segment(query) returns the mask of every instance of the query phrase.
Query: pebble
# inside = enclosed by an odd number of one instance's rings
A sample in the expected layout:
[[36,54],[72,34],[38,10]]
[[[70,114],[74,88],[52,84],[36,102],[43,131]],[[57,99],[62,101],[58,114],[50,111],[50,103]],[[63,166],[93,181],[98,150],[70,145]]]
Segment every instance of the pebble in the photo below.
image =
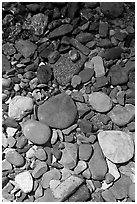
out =
[[111,173],[107,173],[105,179],[106,184],[109,184],[113,182],[115,178]]
[[2,55],[2,73],[5,73],[10,70],[11,66],[10,62],[7,57],[3,54]]
[[44,173],[40,182],[43,188],[45,189],[49,187],[51,179],[52,180],[59,180],[61,178],[61,174],[59,170],[55,169],[51,169],[53,170],[48,171],[45,173]]
[[46,162],[39,162],[35,165],[37,166],[32,170],[32,174],[33,178],[37,179],[38,178],[42,176],[42,175],[48,171],[48,167]]
[[130,177],[130,178],[134,184],[135,182],[135,162],[130,161],[130,162],[125,165],[119,167],[119,169],[120,173],[121,173],[129,177]]
[[16,139],[13,137],[11,136],[7,138],[8,143],[9,147],[14,147],[14,146],[16,143]]
[[49,127],[47,125],[35,120],[30,120],[26,121],[23,125],[22,123],[22,130],[25,137],[32,142],[36,144],[40,145],[44,144],[48,142],[51,136],[51,131]]
[[92,178],[92,179],[102,181],[104,178],[107,172],[108,166],[107,168],[107,164],[101,149],[98,143],[99,142],[97,142],[93,144],[93,154],[91,158],[88,163],[89,168],[91,172]]
[[87,169],[85,169],[82,173],[82,175],[85,177],[83,178],[90,179],[91,179],[91,173],[88,167]]
[[9,104],[8,116],[12,118],[17,120],[21,120],[26,114],[27,116],[27,113],[31,112],[33,107],[33,102],[32,98],[31,98],[24,96],[14,96],[16,97],[12,98]]
[[89,121],[85,119],[82,119],[77,122],[78,124],[78,125],[83,133],[90,133],[92,130],[92,123]]
[[7,137],[13,137],[17,131],[18,129],[17,128],[7,127],[6,131],[7,135]]
[[69,51],[69,55],[70,59],[74,62],[77,61],[77,60],[80,56],[79,52],[75,49]]
[[106,160],[108,168],[108,173],[112,175],[113,176],[115,181],[120,178],[120,174],[116,165],[117,164],[115,164],[109,160],[107,158]]
[[24,157],[15,150],[14,149],[12,150],[13,149],[9,150],[6,154],[6,157],[5,157],[7,161],[15,166],[19,167],[24,165],[25,159],[24,161]]
[[34,147],[34,146],[30,148],[26,153],[26,158],[30,158],[34,157],[36,150]]
[[112,130],[108,131],[101,131],[98,135],[99,144],[100,144],[102,150],[104,155],[111,161],[114,163],[123,163],[128,161],[133,157],[134,151],[134,145],[133,140],[129,134],[122,131]]
[[11,87],[11,79],[9,78],[5,79],[7,78],[2,78],[2,88],[3,90]]
[[80,85],[82,80],[80,76],[78,75],[74,75],[71,80],[71,85],[74,89],[75,88],[79,85]]
[[49,185],[52,192],[53,191],[57,188],[58,184],[59,186],[61,182],[60,181],[60,180],[51,180]]
[[34,201],[35,202],[60,202],[60,200],[55,198],[53,195],[53,194],[50,188],[46,188],[48,189],[44,190],[44,195],[41,195],[43,196],[39,198]]
[[[108,49],[106,48],[111,48],[113,45],[111,41],[109,39],[105,38],[106,39],[100,39],[97,44],[99,46],[97,47]],[[101,54],[101,56],[102,56],[102,55]]]
[[109,96],[102,92],[94,92],[90,94],[89,95],[89,103],[93,108],[94,109],[98,112],[104,113],[105,112],[109,111],[112,107],[112,102]]
[[47,36],[51,39],[66,35],[67,34],[72,32],[73,28],[74,27],[70,24],[62,24],[62,25],[50,32],[49,36]]
[[64,142],[65,147],[62,151],[61,149],[62,153],[62,156],[60,161],[60,165],[61,163],[65,168],[70,169],[72,169],[76,166],[78,157],[77,151],[78,153],[78,148],[77,144],[75,144]]
[[56,143],[58,138],[58,132],[54,129],[53,128],[51,139],[51,143],[52,145]]
[[5,159],[3,160],[2,161],[2,171],[12,170],[12,164]]
[[64,167],[65,168],[61,169],[61,173],[62,175],[61,179],[62,181],[65,180],[73,174],[74,174],[74,172]]
[[40,148],[37,150],[36,149],[35,156],[36,158],[42,161],[46,160],[47,158],[46,151],[45,153],[44,149]]
[[135,201],[135,184],[133,182],[131,185],[130,183],[128,194],[129,198],[133,201]]
[[28,58],[32,56],[37,48],[37,45],[28,40],[23,40],[21,39],[15,42],[15,46],[19,53],[20,53],[26,58]]
[[7,134],[2,133],[2,145],[5,149],[8,145],[8,141],[6,135]]
[[68,135],[74,130],[77,128],[77,124],[75,124],[66,129],[63,129],[62,132],[63,134]]
[[93,153],[93,149],[92,145],[88,144],[80,144],[79,147],[79,159],[83,161],[88,161]]
[[96,77],[100,77],[105,75],[105,69],[103,63],[102,57],[98,56],[96,56],[92,58],[90,62],[90,66],[94,68],[95,74]]
[[78,163],[74,170],[75,175],[76,174],[80,174],[81,173],[86,169],[87,169],[87,163],[84,161],[78,161]]
[[121,56],[122,51],[123,51],[121,47],[115,47],[113,48],[107,49],[104,54],[105,61],[106,60],[110,60],[119,59]]
[[21,173],[20,173],[15,176],[15,181],[16,183],[18,188],[22,190],[24,193],[28,193],[32,191],[33,187],[33,179],[29,171],[25,171]]
[[60,57],[60,55],[59,51],[56,50],[54,51],[48,55],[48,60],[49,64],[54,64]]
[[43,189],[41,185],[39,183],[38,186],[35,192],[35,199],[39,198],[43,196]]
[[51,68],[47,63],[46,65],[42,65],[38,67],[37,71],[37,75],[38,81],[42,84],[47,84],[50,80],[52,76],[52,72]]
[[19,126],[20,127],[18,123],[15,119],[9,117],[5,119],[5,125],[8,127],[14,128],[18,128],[19,130]]
[[92,40],[93,40],[93,35],[91,33],[85,32],[81,32],[77,35],[76,36],[76,40],[80,42],[81,43],[86,43]]
[[77,49],[81,52],[83,53],[81,54],[85,54],[83,55],[88,56],[90,52],[90,49],[89,48],[85,46],[77,40],[75,38],[71,38],[70,43],[73,47]]
[[72,92],[71,96],[73,100],[79,102],[83,103],[85,100],[83,95],[81,91],[76,92],[78,91],[74,92]]
[[75,105],[71,98],[71,97],[66,94],[62,93],[63,94],[59,94],[51,98],[44,103],[38,107],[38,115],[39,121],[40,121],[47,124],[51,127],[55,128],[64,129],[68,127],[73,123],[75,119],[77,114],[77,110]]
[[65,198],[66,198],[72,194],[83,182],[84,180],[78,177],[71,175],[73,176],[71,176],[64,181],[59,185],[57,187],[53,192],[54,197],[60,199],[61,199],[61,201],[65,200]]
[[108,31],[108,23],[106,22],[101,22],[99,25],[99,33],[100,37],[104,38],[107,37]]
[[125,106],[117,105],[108,113],[108,115],[111,119],[113,123],[119,126],[124,126],[126,125],[134,119],[135,115],[135,106],[131,104],[126,104]]
[[116,202],[116,198],[115,197],[109,189],[105,189],[101,194],[103,198],[106,202]]
[[86,83],[86,82],[90,81],[94,74],[94,69],[88,68],[83,69],[80,73],[79,71],[79,76],[81,79],[82,83]]

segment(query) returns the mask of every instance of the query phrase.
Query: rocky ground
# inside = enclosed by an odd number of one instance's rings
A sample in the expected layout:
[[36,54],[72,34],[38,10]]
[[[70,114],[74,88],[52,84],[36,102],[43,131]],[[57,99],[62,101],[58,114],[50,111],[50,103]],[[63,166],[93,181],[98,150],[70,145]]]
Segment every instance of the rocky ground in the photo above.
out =
[[58,3],[17,3],[7,2],[2,4],[2,101],[2,185],[3,202],[110,202],[135,202],[135,197],[135,117],[135,3],[93,3],[64,2]]

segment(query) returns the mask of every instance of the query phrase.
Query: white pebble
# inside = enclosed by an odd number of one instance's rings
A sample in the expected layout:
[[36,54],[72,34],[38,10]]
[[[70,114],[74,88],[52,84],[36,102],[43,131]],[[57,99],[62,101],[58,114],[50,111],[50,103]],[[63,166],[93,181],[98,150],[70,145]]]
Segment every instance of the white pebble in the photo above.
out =
[[10,136],[13,137],[17,131],[18,129],[17,128],[7,127],[6,132],[7,132],[7,136],[10,137]]

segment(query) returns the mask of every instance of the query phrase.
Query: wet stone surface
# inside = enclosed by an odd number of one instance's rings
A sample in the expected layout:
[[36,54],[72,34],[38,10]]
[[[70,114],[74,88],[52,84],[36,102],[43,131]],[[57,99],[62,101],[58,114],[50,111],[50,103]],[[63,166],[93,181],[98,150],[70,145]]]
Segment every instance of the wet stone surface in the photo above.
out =
[[2,2],[2,9],[2,202],[135,202],[135,2],[82,2]]

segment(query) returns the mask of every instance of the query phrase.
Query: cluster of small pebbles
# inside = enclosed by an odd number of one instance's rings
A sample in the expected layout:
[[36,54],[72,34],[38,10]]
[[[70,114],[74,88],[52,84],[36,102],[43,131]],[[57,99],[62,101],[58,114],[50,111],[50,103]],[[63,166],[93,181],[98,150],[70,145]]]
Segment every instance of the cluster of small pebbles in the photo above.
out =
[[37,2],[33,3],[27,2],[3,2],[2,9],[2,114],[2,202],[135,202],[135,197],[135,2],[129,2],[50,2]]

